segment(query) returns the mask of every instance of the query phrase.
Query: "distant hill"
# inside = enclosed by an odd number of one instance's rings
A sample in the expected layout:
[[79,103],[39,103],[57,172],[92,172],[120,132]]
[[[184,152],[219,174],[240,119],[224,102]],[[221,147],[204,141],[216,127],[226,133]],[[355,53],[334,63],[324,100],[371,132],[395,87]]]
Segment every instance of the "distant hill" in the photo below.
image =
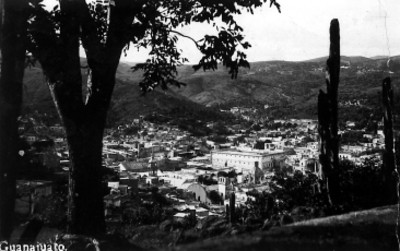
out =
[[[142,72],[131,72],[131,65],[124,63],[120,63],[116,76],[116,85],[113,94],[110,110],[108,116],[111,123],[117,123],[130,120],[136,118],[140,115],[148,115],[154,112],[171,117],[178,117],[187,114],[192,115],[205,120],[209,117],[211,118],[221,116],[220,112],[206,107],[200,104],[196,103],[185,97],[175,93],[171,90],[165,91],[158,89],[143,96],[137,83],[142,79]],[[27,113],[35,111],[49,114],[52,118],[57,118],[57,114],[42,72],[41,67],[32,67],[25,70],[24,83],[23,112]],[[86,74],[83,72],[84,81],[86,81]],[[180,114],[172,114],[178,110]],[[84,59],[81,64],[85,64]],[[192,69],[189,65],[187,68]]]
[[380,59],[384,59],[387,58],[385,59],[389,58],[387,56],[379,55],[377,56],[372,57],[370,58],[376,60]]
[[[326,57],[300,62],[274,61],[256,62],[250,64],[250,69],[242,69],[237,79],[231,79],[227,71],[221,67],[213,72],[205,72],[201,71],[180,77],[181,81],[188,84],[183,88],[172,88],[175,92],[190,99],[195,102],[208,106],[222,105],[237,106],[256,106],[260,107],[269,106],[269,112],[265,113],[276,117],[316,117],[317,107],[317,96],[320,89],[325,90],[326,86],[325,79]],[[373,59],[362,57],[350,57],[342,56],[341,80],[339,90],[340,94],[339,98],[343,103],[357,100],[361,101],[360,105],[362,109],[371,108],[380,109],[379,98],[379,92],[381,88],[381,82],[384,77],[388,76],[387,59]],[[400,57],[392,57],[393,85],[399,85]]]
[[[359,56],[350,56],[352,57],[346,56],[341,56],[341,61],[344,62],[358,63],[366,61],[370,61],[374,59],[376,58],[370,58]],[[328,56],[324,56],[326,57],[323,57],[307,60],[305,62],[325,63],[328,58]],[[379,57],[375,59],[384,59],[380,57]]]
[[[158,111],[166,112],[177,107],[185,107],[189,110],[199,110],[205,107],[212,107],[211,111],[218,112],[214,107],[250,106],[262,109],[267,105],[263,115],[277,117],[316,117],[317,107],[317,95],[320,89],[326,90],[325,77],[326,57],[300,62],[278,61],[271,61],[255,62],[250,64],[250,69],[241,69],[236,80],[231,78],[227,70],[221,67],[214,71],[194,71],[190,65],[180,66],[178,79],[188,85],[180,88],[172,87],[166,93],[159,89],[142,97],[137,84],[142,76],[142,72],[131,72],[131,64],[122,62],[119,66],[117,73],[117,82],[113,96],[111,112],[109,116],[116,120],[120,120]],[[388,76],[387,59],[383,58],[374,59],[362,57],[350,57],[342,56],[341,80],[339,90],[339,98],[341,103],[351,111],[361,109],[363,116],[367,113],[380,108],[380,96],[381,82],[384,77]],[[50,95],[39,67],[34,67],[26,70],[24,86],[24,104],[25,110],[37,110],[51,113],[55,113]],[[399,86],[400,56],[392,57],[391,68],[394,88]],[[357,104],[356,108],[351,106]]]

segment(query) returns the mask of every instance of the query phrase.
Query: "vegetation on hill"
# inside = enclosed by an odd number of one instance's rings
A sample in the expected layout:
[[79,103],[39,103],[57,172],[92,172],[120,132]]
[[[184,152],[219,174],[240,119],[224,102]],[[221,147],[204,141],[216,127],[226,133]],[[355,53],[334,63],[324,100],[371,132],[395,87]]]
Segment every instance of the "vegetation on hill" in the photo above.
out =
[[[194,121],[201,120],[203,125],[199,130],[205,131],[204,122],[221,120],[228,121],[233,120],[234,117],[215,109],[211,109],[200,104],[195,103],[189,99],[171,91],[162,91],[156,90],[145,95],[142,94],[137,84],[140,79],[140,74],[132,72],[129,65],[122,63],[118,69],[115,89],[111,103],[111,107],[108,116],[108,126],[113,126],[117,124],[130,122],[141,115],[151,117],[152,114],[157,114],[159,121],[164,117],[168,121],[172,121],[176,124],[182,124],[188,121]],[[37,112],[46,116],[46,121],[59,122],[58,116],[49,92],[48,88],[44,82],[40,67],[32,67],[26,70],[24,85],[24,101],[23,113],[28,113],[32,114]]]
[[[197,120],[222,115],[217,111],[237,106],[244,107],[252,107],[257,109],[256,117],[263,118],[316,118],[317,112],[317,96],[319,89],[325,89],[325,58],[301,62],[272,61],[251,63],[250,69],[240,70],[237,79],[231,79],[224,68],[209,72],[194,72],[190,65],[185,65],[178,68],[178,79],[187,85],[165,91],[154,91],[143,96],[138,85],[142,75],[140,71],[132,72],[130,64],[121,63],[117,71],[117,80],[109,114],[109,125],[156,112],[166,116],[185,114],[194,114]],[[361,57],[343,57],[340,84],[339,93],[339,113],[341,124],[347,121],[357,121],[359,128],[370,126],[371,121],[380,120],[382,116],[381,107],[381,81],[387,74],[386,59],[372,59]],[[43,82],[40,67],[32,67],[26,71],[24,83],[24,111],[28,112],[36,110],[57,116],[47,87]],[[392,57],[392,77],[394,86],[399,85],[399,67],[400,57]],[[400,110],[400,99],[395,99],[395,112]],[[395,89],[395,96],[400,96],[400,90]]]
[[[241,71],[235,81],[223,75],[223,69],[213,72],[199,72],[181,77],[181,81],[187,83],[185,87],[173,89],[178,93],[200,104],[225,108],[236,106],[255,107],[259,109],[263,116],[280,118],[284,117],[309,118],[316,118],[317,111],[316,107],[318,90],[325,88],[325,68],[326,58],[300,62],[271,61],[250,63],[250,68]],[[350,120],[369,119],[371,114],[373,118],[381,117],[380,108],[380,90],[381,80],[388,75],[388,69],[386,65],[387,59],[372,59],[361,57],[347,57],[343,56],[339,91],[340,119],[344,121]],[[398,83],[400,57],[392,57],[391,67],[393,82]]]

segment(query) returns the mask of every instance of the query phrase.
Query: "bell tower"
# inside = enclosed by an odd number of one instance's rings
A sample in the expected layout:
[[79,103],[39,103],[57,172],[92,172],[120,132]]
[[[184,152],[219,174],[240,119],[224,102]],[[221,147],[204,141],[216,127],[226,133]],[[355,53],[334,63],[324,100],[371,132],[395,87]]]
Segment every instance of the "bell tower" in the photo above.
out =
[[219,176],[218,179],[218,191],[222,199],[225,200],[226,196],[226,188],[229,183],[229,177],[221,176]]

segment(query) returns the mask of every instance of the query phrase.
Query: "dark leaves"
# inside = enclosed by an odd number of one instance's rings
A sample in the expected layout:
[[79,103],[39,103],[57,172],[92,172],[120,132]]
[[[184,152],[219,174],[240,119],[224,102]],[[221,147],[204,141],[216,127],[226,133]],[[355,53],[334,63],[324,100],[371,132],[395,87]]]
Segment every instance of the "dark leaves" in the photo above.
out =
[[281,13],[280,4],[275,1],[277,0],[271,0],[270,2],[270,6],[271,8],[273,4],[276,8],[277,8],[280,13]]
[[177,86],[179,87],[184,84],[176,80],[177,72],[177,67],[188,61],[187,59],[181,56],[180,51],[177,50],[176,45],[178,39],[176,35],[171,35],[169,31],[163,30],[158,31],[154,30],[150,35],[149,42],[152,47],[152,51],[149,54],[150,58],[145,63],[139,64],[131,68],[135,71],[142,70],[143,72],[143,79],[139,84],[143,93],[148,91],[152,91],[155,87],[160,85],[163,90],[167,89],[168,84]]
[[249,67],[249,63],[246,59],[246,55],[242,52],[237,50],[237,47],[240,46],[245,49],[251,46],[248,42],[244,42],[244,37],[238,32],[233,29],[224,30],[224,29],[219,32],[218,36],[210,36],[206,35],[202,41],[202,43],[199,47],[199,49],[202,53],[204,55],[198,64],[192,67],[196,70],[200,69],[207,70],[214,70],[218,68],[218,63],[222,63],[222,65],[228,68],[232,78],[236,78],[240,67]]
[[[251,13],[254,9],[262,6],[268,0],[237,0],[233,1],[219,0],[186,0],[162,1],[150,0],[144,4],[140,15],[137,17],[140,21],[140,25],[144,30],[142,39],[136,40],[132,39],[131,42],[137,42],[136,47],[152,48],[149,58],[146,63],[135,66],[134,70],[143,70],[143,80],[140,84],[143,92],[148,91],[159,85],[165,90],[168,84],[179,85],[182,84],[175,80],[177,73],[177,66],[186,62],[186,59],[181,58],[180,51],[176,49],[176,44],[178,39],[177,35],[186,39],[188,38],[192,40],[203,55],[200,61],[192,67],[196,70],[202,69],[205,70],[217,70],[219,63],[228,68],[232,78],[236,78],[240,67],[249,67],[249,63],[246,59],[246,54],[242,51],[249,48],[250,44],[244,40],[243,29],[234,19],[234,15],[241,14],[241,10],[244,9]],[[192,22],[205,23],[212,24],[218,33],[217,35],[205,35],[202,40],[196,41],[192,38],[175,31],[176,28],[192,24]],[[280,6],[276,1],[271,0],[270,4],[275,6],[280,11]],[[217,25],[217,19],[225,25]]]
[[[108,38],[107,32],[110,28],[109,10],[120,4],[127,6],[118,12],[118,15],[126,15],[125,20],[131,20],[127,23],[121,21],[122,28],[117,28],[121,31],[114,39],[119,39],[128,46],[131,42],[136,48],[150,48],[149,58],[142,64],[136,65],[133,70],[143,70],[143,79],[140,83],[143,93],[160,85],[164,90],[170,84],[179,86],[183,84],[176,80],[177,74],[177,67],[187,62],[187,59],[181,56],[181,50],[177,49],[178,38],[191,39],[203,55],[200,61],[195,65],[193,69],[214,70],[221,64],[229,69],[232,78],[236,78],[240,67],[250,67],[244,51],[251,46],[244,38],[242,27],[235,21],[235,15],[241,14],[243,10],[250,12],[268,2],[268,0],[173,0],[169,1],[149,0],[137,0],[133,1],[116,1],[112,7],[96,4],[88,4],[90,15],[95,24],[92,30],[96,30],[96,38],[104,47]],[[41,0],[31,0],[32,16],[30,20],[29,35],[30,44],[29,49],[35,56],[40,49],[40,55],[47,58],[54,56],[55,60],[46,60],[55,65],[61,65],[55,61],[60,56],[55,53],[63,46],[59,39],[60,29],[60,9],[56,7],[50,11],[45,10]],[[201,41],[197,41],[192,38],[178,32],[179,28],[188,25],[194,22],[209,23],[217,31],[217,35],[205,35]],[[270,6],[275,6],[280,12],[280,5],[274,0],[269,0]],[[84,33],[81,40],[87,41]]]
[[30,62],[34,62],[32,56],[41,62],[43,66],[51,66],[48,71],[57,72],[61,64],[61,59],[58,53],[62,47],[59,37],[60,31],[60,23],[61,15],[58,7],[55,7],[50,11],[45,10],[41,0],[31,0],[29,6],[30,6],[28,22],[27,49],[32,55],[30,55]]
[[108,12],[107,7],[100,4],[92,3],[87,4],[89,8],[89,12],[93,19],[95,25],[97,38],[102,44],[105,44],[107,35],[108,27],[108,21],[109,23],[108,16]]

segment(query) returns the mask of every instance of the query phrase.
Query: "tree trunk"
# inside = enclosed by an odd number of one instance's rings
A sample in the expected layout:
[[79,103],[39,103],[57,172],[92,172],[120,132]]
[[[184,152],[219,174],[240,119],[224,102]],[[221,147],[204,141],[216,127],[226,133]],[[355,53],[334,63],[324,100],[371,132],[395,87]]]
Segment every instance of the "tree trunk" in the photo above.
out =
[[[103,197],[102,174],[101,166],[102,162],[102,143],[107,114],[114,84],[116,71],[118,64],[118,60],[114,60],[112,63],[98,62],[91,62],[92,72],[92,81],[94,86],[104,86],[100,91],[94,90],[90,96],[86,98],[87,102],[84,106],[78,101],[74,102],[76,107],[70,107],[75,105],[67,102],[68,98],[63,97],[65,91],[61,88],[57,88],[57,84],[61,86],[66,84],[54,83],[49,83],[50,90],[57,110],[63,122],[66,131],[69,150],[70,160],[69,194],[68,205],[68,225],[70,233],[98,237],[105,233],[105,227]],[[68,74],[68,77],[63,80],[71,83],[79,80],[79,77],[71,77],[72,74]],[[114,58],[119,59],[120,53],[116,52]]]
[[13,228],[13,218],[15,201],[16,185],[17,154],[18,150],[17,145],[18,140],[17,123],[17,119],[19,115],[22,102],[22,91],[25,56],[25,39],[27,26],[26,19],[27,19],[26,10],[27,2],[24,0],[10,0],[4,2],[4,20],[2,28],[2,58],[0,88],[0,240],[9,239]]
[[96,121],[87,121],[87,124],[76,125],[75,128],[67,127],[67,135],[69,146],[70,159],[71,163],[69,193],[70,194],[69,201],[70,231],[75,234],[80,234],[98,236],[105,232],[103,197],[102,179],[101,174],[102,148],[103,128],[100,124],[96,126]]
[[[116,13],[111,17],[106,44],[102,44],[98,39],[95,25],[84,0],[75,1],[63,0],[60,4],[61,17],[60,26],[60,44],[55,44],[50,48],[46,46],[39,47],[34,53],[39,60],[48,79],[49,88],[58,113],[66,130],[70,159],[70,168],[68,213],[69,233],[92,236],[101,236],[105,231],[105,227],[101,172],[102,154],[102,142],[107,114],[115,82],[115,76],[122,50],[127,42],[122,37],[125,26],[132,24],[133,17],[127,19],[127,13],[124,7],[112,7]],[[87,61],[91,74],[91,85],[87,95],[83,98],[81,69],[79,51],[80,41],[85,49]],[[53,58],[47,58],[48,50],[52,50]]]

